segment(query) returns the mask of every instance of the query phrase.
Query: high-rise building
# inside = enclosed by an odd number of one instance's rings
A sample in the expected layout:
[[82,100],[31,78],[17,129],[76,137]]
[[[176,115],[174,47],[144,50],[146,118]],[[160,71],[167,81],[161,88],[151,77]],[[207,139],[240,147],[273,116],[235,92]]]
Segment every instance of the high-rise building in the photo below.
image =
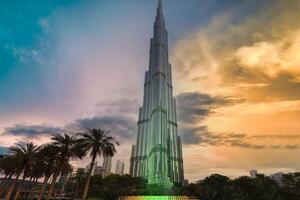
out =
[[147,179],[149,184],[166,185],[171,185],[171,182],[176,182],[183,183],[184,179],[181,138],[178,134],[176,107],[176,102],[173,96],[171,65],[168,60],[168,42],[167,31],[165,27],[165,20],[163,14],[163,9],[161,0],[160,0],[157,9],[156,17],[154,25],[154,35],[150,42],[150,56],[149,69],[145,74],[143,105],[139,110],[137,139],[136,144],[132,148],[130,166],[130,174],[135,177],[143,177]]
[[124,173],[125,164],[121,161],[119,159],[116,164],[116,168],[115,173],[121,175],[125,174]]
[[251,170],[250,169],[250,174],[251,178],[256,178],[258,174],[258,171],[255,169]]
[[108,172],[111,172],[112,162],[112,158],[110,157],[104,157],[103,160],[103,165],[102,165],[104,170]]

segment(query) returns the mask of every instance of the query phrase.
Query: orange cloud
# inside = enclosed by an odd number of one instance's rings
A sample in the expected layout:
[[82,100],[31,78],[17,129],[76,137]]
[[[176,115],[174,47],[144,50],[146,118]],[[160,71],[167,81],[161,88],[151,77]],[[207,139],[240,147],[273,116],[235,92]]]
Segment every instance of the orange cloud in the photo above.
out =
[[[188,171],[192,171],[194,166],[201,166],[202,170],[222,173],[235,174],[234,170],[238,171],[240,175],[245,173],[252,168],[259,168],[268,171],[274,171],[282,169],[293,171],[300,170],[300,162],[298,158],[300,141],[300,127],[299,123],[300,115],[300,26],[299,21],[300,1],[274,1],[271,7],[266,7],[254,15],[246,16],[237,23],[234,19],[240,17],[236,10],[231,10],[212,19],[210,23],[175,43],[172,48],[171,61],[175,69],[175,74],[177,93],[195,92],[207,94],[213,96],[228,96],[244,100],[233,104],[214,107],[211,114],[201,118],[188,128],[189,139],[199,139],[198,145],[194,143],[184,148],[185,152],[197,151],[201,142],[206,141],[210,145],[202,146],[201,151],[210,156],[206,157],[204,165],[201,153],[195,157],[187,159],[194,160],[186,167]],[[238,138],[229,137],[237,134],[242,136]],[[241,159],[250,159],[243,163]]]

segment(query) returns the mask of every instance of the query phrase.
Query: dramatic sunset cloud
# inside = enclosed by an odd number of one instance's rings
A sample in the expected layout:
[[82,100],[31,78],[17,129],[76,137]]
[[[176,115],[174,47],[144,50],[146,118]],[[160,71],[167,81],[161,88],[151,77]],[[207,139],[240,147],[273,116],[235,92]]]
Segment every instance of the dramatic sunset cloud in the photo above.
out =
[[[188,102],[179,100],[179,108],[189,106],[182,111],[189,119],[190,125],[182,124],[182,134],[186,143],[185,150],[190,152],[195,171],[201,169],[207,172],[222,172],[227,175],[242,174],[250,168],[257,168],[265,172],[288,171],[298,171],[300,161],[297,155],[300,151],[300,80],[300,33],[299,18],[298,14],[300,6],[299,2],[291,1],[275,1],[270,5],[265,5],[253,13],[237,19],[240,14],[241,10],[234,8],[227,10],[212,18],[208,24],[189,34],[175,42],[171,56],[177,79],[176,85],[179,93],[178,99],[186,98]],[[209,156],[205,159],[193,159],[202,152]],[[215,101],[204,101],[208,97],[215,99]],[[228,98],[236,100],[228,104]],[[243,164],[240,160],[246,160],[247,164]],[[226,170],[220,168],[222,164]],[[190,170],[188,174],[194,174]],[[191,169],[188,165],[186,168]]]
[[[291,172],[300,170],[300,23],[300,2],[291,0],[258,1],[242,0],[163,0],[170,45],[170,62],[173,67],[173,82],[177,103],[179,127],[183,140],[184,168],[186,178],[195,181],[216,172],[233,177],[249,175],[249,169],[257,169],[261,172],[269,174],[276,172]],[[149,47],[155,13],[156,1],[141,0],[81,1],[76,0],[46,1],[13,1],[0,2],[0,153],[5,152],[5,148],[17,142],[32,141],[37,144],[49,142],[51,134],[68,132],[77,133],[87,128],[105,128],[120,141],[116,158],[124,161],[128,173],[131,145],[135,143],[137,114],[142,99],[144,73],[148,66]],[[88,160],[72,162],[76,166],[87,166]]]

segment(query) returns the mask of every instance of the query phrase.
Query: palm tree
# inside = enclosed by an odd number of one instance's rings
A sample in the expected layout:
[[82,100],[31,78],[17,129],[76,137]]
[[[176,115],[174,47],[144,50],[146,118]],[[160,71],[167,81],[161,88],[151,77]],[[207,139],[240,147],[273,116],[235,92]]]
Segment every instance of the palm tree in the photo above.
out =
[[108,156],[113,157],[116,152],[115,144],[119,145],[115,138],[108,136],[108,132],[104,130],[100,129],[87,129],[89,130],[85,133],[80,134],[81,138],[77,140],[79,141],[77,146],[81,149],[83,149],[85,153],[90,152],[91,161],[89,171],[88,169],[87,177],[84,189],[83,198],[85,200],[87,197],[91,176],[92,170],[94,166],[96,157],[99,156],[99,157],[103,156],[107,157]]
[[16,176],[13,182],[8,191],[6,196],[6,200],[9,200],[16,185],[20,176],[22,173],[25,174],[25,171],[28,167],[33,158],[39,150],[40,148],[32,143],[28,143],[26,144],[18,144],[15,146],[9,148],[10,155],[15,159],[17,164],[16,167],[17,171]]
[[0,172],[4,174],[5,176],[0,184],[0,198],[4,192],[6,188],[5,186],[8,180],[15,174],[16,174],[16,168],[12,167],[17,165],[16,160],[12,157],[14,156],[6,156],[0,159]]
[[0,173],[4,174],[5,176],[2,180],[0,184],[0,187],[9,177],[9,176],[13,174],[15,170],[11,166],[15,165],[14,164],[13,160],[11,156],[7,156],[0,159]]
[[64,176],[65,179],[64,180],[60,180],[62,181],[61,188],[60,192],[59,193],[60,198],[63,194],[65,189],[65,187],[68,181],[70,173],[71,174],[73,170],[73,169],[72,165],[68,162],[63,166],[63,168],[61,172],[61,176]]
[[54,145],[58,150],[58,155],[57,153],[58,159],[58,163],[57,168],[54,173],[53,176],[49,191],[48,190],[47,198],[50,198],[52,195],[55,183],[58,177],[62,170],[65,163],[69,161],[69,159],[73,159],[80,158],[84,155],[84,153],[82,149],[77,148],[76,143],[77,145],[77,141],[76,137],[66,134],[63,135],[57,134],[50,138],[53,140],[52,145]]
[[51,144],[47,144],[45,145],[44,145],[37,156],[39,161],[39,165],[43,168],[43,174],[44,178],[41,189],[40,189],[38,197],[38,200],[42,199],[42,197],[44,193],[49,179],[54,172],[54,169],[56,169],[58,164],[58,148],[55,146]]
[[[25,183],[24,182],[26,178],[27,178],[30,171],[31,165],[33,163],[28,163],[24,170],[23,169],[23,174],[22,183]],[[19,196],[19,195],[23,188],[23,184],[21,184],[20,184],[18,188],[17,187],[17,191],[14,197],[14,200],[17,200]]]
[[[35,193],[40,186],[37,182],[38,180],[39,179],[43,177],[48,180],[48,179],[51,174],[49,176],[47,172],[48,172],[50,167],[54,167],[52,166],[54,165],[48,166],[48,163],[46,161],[50,159],[55,159],[55,152],[50,153],[53,155],[46,155],[44,150],[47,145],[43,145],[41,148],[41,149],[37,154],[35,158],[33,164],[32,162],[31,167],[28,173],[29,180],[31,181],[31,191],[29,197],[31,199],[34,197]],[[53,162],[52,160],[49,162]]]

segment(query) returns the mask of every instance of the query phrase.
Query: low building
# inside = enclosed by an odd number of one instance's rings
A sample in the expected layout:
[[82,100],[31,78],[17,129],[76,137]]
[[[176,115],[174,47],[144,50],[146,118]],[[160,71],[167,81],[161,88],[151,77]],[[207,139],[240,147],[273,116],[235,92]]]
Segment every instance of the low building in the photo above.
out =
[[[22,187],[22,191],[20,191],[19,198],[22,199],[29,199],[30,195],[36,195],[38,192],[38,190],[33,190],[36,188],[40,187],[41,185],[41,183],[39,182],[24,180],[17,180],[17,185]],[[10,179],[6,179],[4,183],[1,187],[0,189],[4,189],[4,194],[1,195],[5,196],[7,191],[8,191],[8,188],[12,185],[15,180],[16,179],[12,178]],[[2,179],[0,179],[0,182],[4,180]],[[1,196],[0,198],[1,200]]]
[[[96,161],[91,174],[92,176],[97,175],[102,175],[100,176],[104,177],[111,174],[111,170],[110,172],[111,166],[111,157],[105,157],[103,161],[103,165],[101,166],[100,167]],[[90,168],[90,165],[87,165],[85,169],[86,174]]]
[[107,176],[111,174],[112,173],[108,171],[102,166],[96,166],[94,170],[94,175],[101,175],[103,177]]

